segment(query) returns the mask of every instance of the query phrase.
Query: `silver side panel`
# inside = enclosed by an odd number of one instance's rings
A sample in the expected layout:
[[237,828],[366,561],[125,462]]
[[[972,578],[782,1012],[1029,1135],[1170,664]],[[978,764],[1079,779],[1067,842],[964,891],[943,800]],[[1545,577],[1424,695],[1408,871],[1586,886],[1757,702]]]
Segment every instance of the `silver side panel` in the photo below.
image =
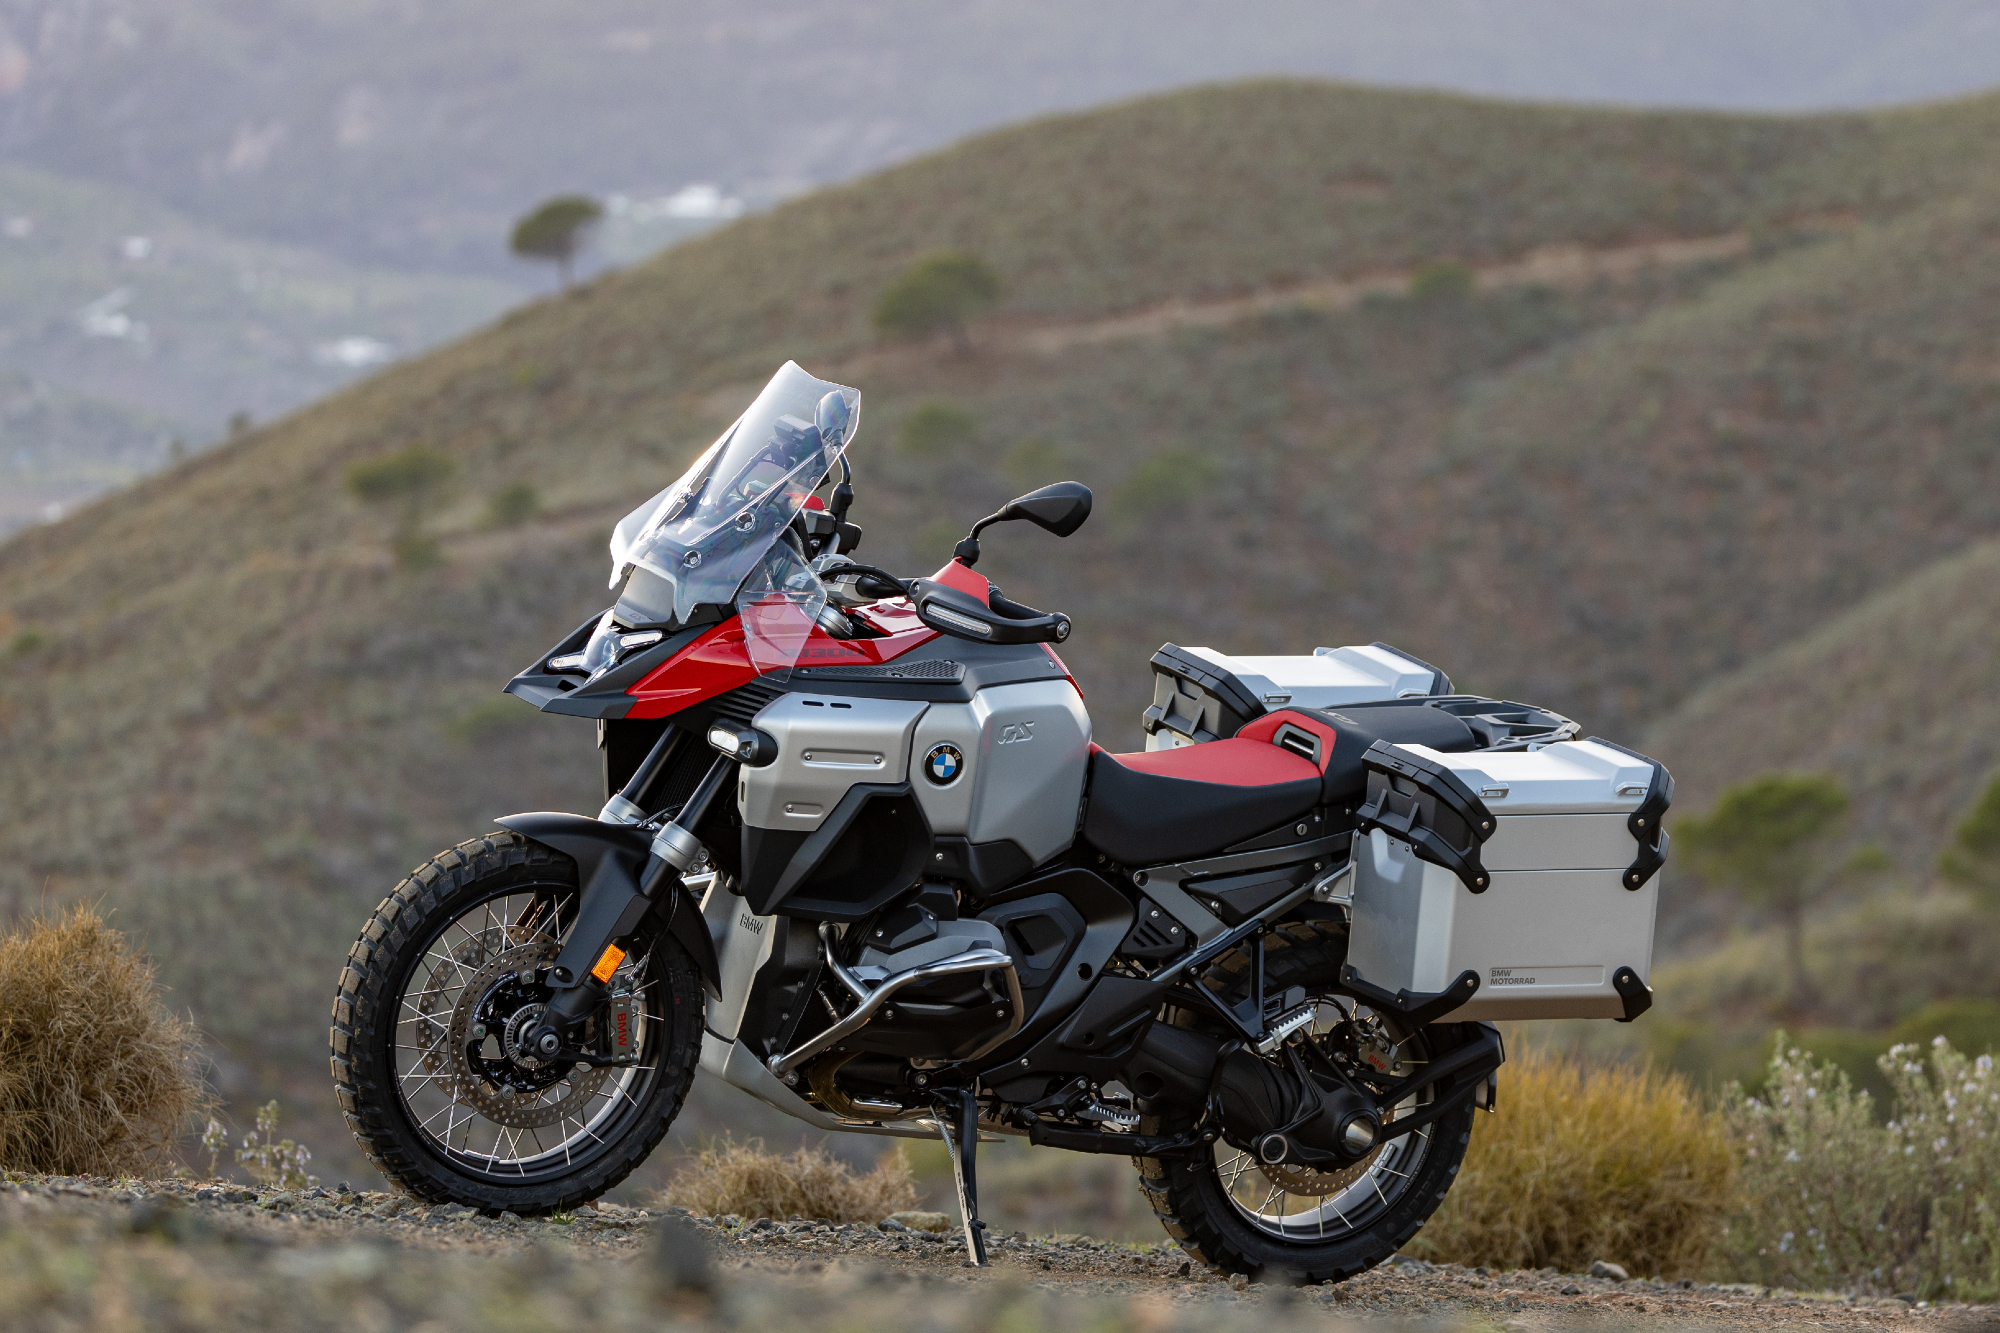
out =
[[854,784],[900,783],[908,779],[912,731],[930,704],[914,701],[792,694],[782,696],[757,714],[753,724],[778,741],[779,757],[767,766],[742,769],[738,792],[739,810],[746,824],[757,828],[813,832]]
[[768,960],[776,933],[775,918],[754,916],[743,898],[727,891],[718,878],[703,901],[703,916],[717,947],[720,977],[719,996],[708,997],[704,1022],[709,1032],[731,1041],[736,1037],[754,978]]
[[[1083,790],[1091,728],[1081,697],[1066,679],[997,686],[979,691],[970,704],[932,704],[917,726],[911,752],[912,784],[934,833],[964,837],[974,844],[1004,840],[1016,842],[1038,864],[1066,849],[1073,840]],[[955,745],[964,757],[964,767],[949,784],[937,785],[925,775],[926,756],[939,744]]]
[[724,1042],[712,1034],[704,1034],[701,1069],[779,1110],[824,1131],[857,1133],[910,1138],[936,1138],[940,1134],[935,1121],[929,1118],[874,1123],[840,1119],[805,1101],[768,1070],[750,1049],[739,1042]]

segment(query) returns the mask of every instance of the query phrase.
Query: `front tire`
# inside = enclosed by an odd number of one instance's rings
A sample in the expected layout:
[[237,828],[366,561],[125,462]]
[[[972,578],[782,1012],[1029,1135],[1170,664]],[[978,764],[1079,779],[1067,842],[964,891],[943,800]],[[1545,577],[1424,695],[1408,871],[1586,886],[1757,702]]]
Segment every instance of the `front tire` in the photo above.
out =
[[[1412,1238],[1441,1204],[1466,1154],[1475,1110],[1470,1100],[1429,1124],[1382,1145],[1353,1167],[1327,1174],[1296,1168],[1262,1168],[1248,1155],[1220,1140],[1213,1149],[1169,1158],[1134,1159],[1149,1200],[1165,1231],[1196,1261],[1209,1269],[1295,1285],[1346,1280],[1387,1260]],[[1345,954],[1345,928],[1323,921],[1285,923],[1267,939],[1267,983],[1274,991],[1302,985],[1327,1017],[1314,1031],[1368,1019],[1366,1007],[1326,992],[1325,979],[1337,976]],[[1417,1064],[1435,1058],[1464,1040],[1459,1024],[1442,1023],[1421,1030],[1399,1048],[1397,1056]],[[1189,1127],[1195,1116],[1145,1118],[1141,1133],[1173,1133]],[[1225,976],[1238,961],[1237,976],[1223,984],[1225,996],[1248,985],[1246,956],[1223,962]]]
[[536,1062],[507,1041],[545,995],[533,981],[534,969],[552,960],[575,916],[579,893],[572,859],[511,832],[461,843],[413,872],[381,903],[349,954],[333,1009],[331,1065],[344,1116],[365,1153],[393,1184],[422,1199],[531,1216],[570,1209],[604,1194],[643,1161],[669,1129],[693,1080],[700,1046],[704,996],[694,964],[657,915],[648,918],[611,983],[628,1001],[639,1035],[637,1063],[623,1066]]

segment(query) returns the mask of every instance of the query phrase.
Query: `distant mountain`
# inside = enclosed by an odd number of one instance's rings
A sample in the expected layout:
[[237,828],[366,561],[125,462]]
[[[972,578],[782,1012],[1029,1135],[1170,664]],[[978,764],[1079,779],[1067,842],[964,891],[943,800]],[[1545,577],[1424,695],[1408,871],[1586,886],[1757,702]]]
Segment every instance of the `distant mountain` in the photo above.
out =
[[1438,0],[1418,6],[1371,0],[1107,0],[1087,5],[993,0],[773,0],[755,5],[695,0],[665,8],[648,0],[371,0],[353,3],[85,0],[0,0],[0,159],[139,188],[213,225],[371,263],[504,270],[504,225],[536,198],[565,189],[661,198],[692,182],[713,182],[756,206],[878,167],[996,124],[1199,82],[1261,74],[1294,74],[1552,100],[1779,110],[1939,98],[1991,85],[2000,69],[2000,5],[1990,0],[1770,0],[1754,5],[1708,0],[1636,5],[1616,0]]
[[[604,603],[610,524],[687,465],[786,357],[866,394],[854,462],[865,557],[908,573],[936,569],[968,522],[1019,491],[1069,475],[1097,490],[1097,515],[1066,543],[1020,527],[989,535],[983,567],[1018,600],[1071,612],[1078,631],[1064,647],[1106,746],[1133,746],[1161,641],[1265,653],[1384,638],[1448,668],[1464,687],[1550,705],[1625,743],[1717,679],[2000,532],[2000,379],[1991,314],[2000,298],[2000,97],[1894,112],[1789,118],[1531,106],[1286,80],[1190,91],[1014,127],[757,214],[546,301],[0,547],[0,903],[102,898],[146,936],[167,978],[244,1071],[238,1088],[323,1108],[326,989],[359,921],[404,869],[511,809],[596,807],[591,729],[495,696],[500,683]],[[942,245],[983,253],[1005,279],[1001,307],[971,330],[971,350],[881,343],[867,317],[881,290],[917,256]],[[392,566],[390,521],[344,494],[346,468],[415,443],[446,452],[459,477],[428,518],[447,559],[421,574]],[[956,440],[901,439],[911,412],[941,399],[975,423]],[[510,530],[486,524],[490,496],[522,480],[540,493],[540,516]],[[1690,803],[1768,757],[1747,744],[1723,767],[1689,769]],[[1811,724],[1786,714],[1791,756]]]
[[0,166],[0,368],[0,533],[144,474],[169,460],[174,438],[191,450],[216,441],[237,412],[257,421],[282,414],[392,360],[430,346],[487,320],[518,299],[520,290],[486,278],[370,268],[263,241],[249,241],[191,220],[127,187],[66,179],[22,168]]

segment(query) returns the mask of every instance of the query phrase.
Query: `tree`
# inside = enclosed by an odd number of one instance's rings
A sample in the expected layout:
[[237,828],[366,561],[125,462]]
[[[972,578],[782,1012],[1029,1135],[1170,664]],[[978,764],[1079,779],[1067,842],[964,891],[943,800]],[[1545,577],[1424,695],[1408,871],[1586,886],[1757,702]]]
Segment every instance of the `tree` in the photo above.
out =
[[585,196],[571,195],[549,199],[518,221],[513,230],[510,243],[513,253],[523,258],[552,261],[557,265],[561,287],[567,290],[571,284],[573,260],[587,238],[589,232],[603,217],[603,208],[598,202]]
[[2000,775],[1995,775],[1965,817],[1954,830],[1953,839],[1938,858],[1939,872],[1950,882],[1973,891],[1987,907],[2000,906]]
[[981,257],[964,251],[941,251],[920,260],[895,280],[882,294],[872,314],[876,330],[896,337],[923,338],[947,331],[960,352],[969,350],[966,326],[970,319],[994,305],[1003,292],[999,274]]
[[1792,1008],[1802,1011],[1813,1003],[1814,993],[1805,968],[1803,948],[1804,912],[1814,894],[1824,885],[1822,838],[1849,809],[1849,796],[1835,777],[1813,774],[1773,774],[1726,789],[1709,815],[1681,822],[1676,830],[1678,841],[1702,875],[1735,890],[1746,899],[1773,907],[1785,930]]

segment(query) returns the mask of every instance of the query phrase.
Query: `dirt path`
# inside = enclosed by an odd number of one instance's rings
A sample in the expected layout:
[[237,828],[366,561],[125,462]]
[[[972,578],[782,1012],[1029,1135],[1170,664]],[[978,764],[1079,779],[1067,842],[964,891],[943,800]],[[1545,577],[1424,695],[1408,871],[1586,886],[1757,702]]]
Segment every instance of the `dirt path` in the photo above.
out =
[[1997,1321],[1989,1310],[1731,1287],[1606,1281],[1551,1271],[1500,1274],[1407,1262],[1334,1286],[1292,1290],[1198,1273],[1171,1245],[1125,1246],[1079,1237],[998,1236],[989,1269],[971,1270],[951,1237],[872,1226],[706,1219],[606,1205],[563,1219],[484,1218],[459,1208],[430,1208],[384,1194],[250,1192],[232,1186],[14,1178],[0,1184],[0,1329],[203,1329],[479,1330],[590,1326],[596,1330],[687,1328],[938,1330],[1076,1328],[1156,1333],[1183,1328],[1265,1333],[1344,1326],[1533,1330],[1605,1325],[1668,1329],[1985,1329]]
[[[1406,295],[1416,273],[1397,269],[1345,279],[1326,280],[1235,298],[1205,302],[1174,302],[1091,322],[1012,331],[1011,340],[1023,349],[1039,355],[1055,355],[1075,346],[1142,337],[1155,337],[1179,328],[1216,327],[1287,308],[1337,311],[1352,308],[1370,297]],[[1574,288],[1599,280],[1627,280],[1648,269],[1681,267],[1739,257],[1748,252],[1752,240],[1747,232],[1739,231],[1710,236],[1656,241],[1617,247],[1592,248],[1574,244],[1545,247],[1516,260],[1471,268],[1477,290],[1497,290],[1527,286]]]

